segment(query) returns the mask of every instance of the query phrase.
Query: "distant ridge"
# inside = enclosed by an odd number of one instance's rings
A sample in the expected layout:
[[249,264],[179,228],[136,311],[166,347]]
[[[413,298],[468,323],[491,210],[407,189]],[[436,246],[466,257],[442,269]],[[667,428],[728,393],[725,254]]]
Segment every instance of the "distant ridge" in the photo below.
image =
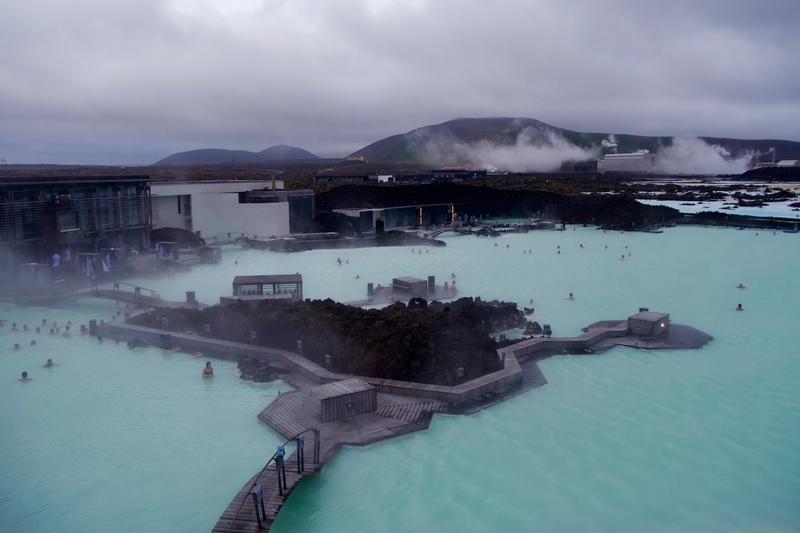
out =
[[213,149],[201,149],[184,152],[176,153],[156,162],[151,166],[180,166],[203,165],[212,165],[230,163],[232,159],[234,163],[257,163],[277,161],[304,161],[321,159],[319,157],[303,149],[286,145],[277,145],[258,152],[253,152],[241,150]]
[[[600,149],[603,141],[609,137],[611,133],[586,133],[559,128],[531,118],[494,117],[490,118],[460,118],[435,125],[425,126],[403,134],[397,134],[375,142],[355,152],[350,156],[361,156],[373,163],[395,164],[400,163],[429,163],[425,159],[425,147],[432,144],[460,143],[469,144],[484,142],[499,146],[513,146],[521,135],[525,135],[528,140],[534,142],[554,134],[581,148]],[[760,150],[764,153],[772,147],[777,147],[778,159],[800,159],[800,142],[781,140],[754,140],[723,138],[699,137],[710,144],[722,146],[733,156],[740,157],[748,150]],[[673,136],[640,136],[615,133],[614,137],[620,153],[648,150],[654,152],[672,144]],[[457,165],[470,163],[458,159],[458,154],[453,152],[452,159],[440,164]]]

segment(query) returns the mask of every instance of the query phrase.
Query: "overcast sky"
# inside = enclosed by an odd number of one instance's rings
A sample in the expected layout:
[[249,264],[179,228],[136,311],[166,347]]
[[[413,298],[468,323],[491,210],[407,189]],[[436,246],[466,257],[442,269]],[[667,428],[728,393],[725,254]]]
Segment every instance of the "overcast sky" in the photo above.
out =
[[27,0],[5,2],[0,40],[0,155],[9,163],[148,164],[175,152],[212,147],[258,151],[278,143],[301,147],[323,156],[343,156],[389,135],[460,117],[530,117],[573,130],[652,135],[689,135],[800,140],[800,3],[796,0],[680,0],[643,2],[639,0],[492,0]]

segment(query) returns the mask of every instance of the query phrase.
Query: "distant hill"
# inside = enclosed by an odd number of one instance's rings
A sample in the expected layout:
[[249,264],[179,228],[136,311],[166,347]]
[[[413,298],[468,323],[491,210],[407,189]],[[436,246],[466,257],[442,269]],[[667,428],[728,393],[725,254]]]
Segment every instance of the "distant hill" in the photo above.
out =
[[[611,133],[586,133],[559,128],[531,118],[461,118],[435,125],[422,127],[403,134],[397,134],[375,142],[355,152],[350,156],[362,156],[371,163],[422,163],[446,165],[461,165],[471,163],[468,147],[487,145],[495,147],[515,146],[522,135],[526,144],[549,143],[553,136],[561,137],[573,145],[583,149],[610,152],[609,148],[603,148],[603,142],[611,137]],[[772,146],[777,148],[778,159],[800,159],[800,142],[780,140],[753,140],[701,137],[707,143],[722,146],[734,157],[742,157],[747,150],[768,151]],[[613,138],[621,154],[645,149],[656,153],[672,145],[673,138],[668,136],[658,137],[615,134]]]
[[320,159],[319,157],[303,149],[285,145],[277,145],[256,153],[242,150],[210,149],[201,149],[173,154],[153,164],[152,166],[175,166],[212,165],[230,163],[233,159],[233,163],[259,163],[275,161],[307,161]]

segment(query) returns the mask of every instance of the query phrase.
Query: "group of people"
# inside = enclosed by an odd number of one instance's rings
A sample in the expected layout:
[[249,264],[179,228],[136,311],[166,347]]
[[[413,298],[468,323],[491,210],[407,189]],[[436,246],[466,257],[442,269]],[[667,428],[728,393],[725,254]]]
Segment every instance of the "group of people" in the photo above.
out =
[[51,257],[51,266],[54,271],[58,271],[64,268],[69,268],[71,265],[71,253],[69,248],[64,248],[63,252],[60,255],[58,251],[55,251]]

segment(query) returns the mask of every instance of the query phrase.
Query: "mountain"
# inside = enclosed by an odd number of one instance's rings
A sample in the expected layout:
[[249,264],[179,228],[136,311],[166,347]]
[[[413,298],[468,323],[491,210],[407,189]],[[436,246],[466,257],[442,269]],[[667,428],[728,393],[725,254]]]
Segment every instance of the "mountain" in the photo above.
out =
[[[543,146],[554,148],[568,156],[581,154],[579,149],[597,154],[610,152],[610,148],[604,148],[604,141],[614,140],[620,154],[644,150],[656,153],[673,144],[673,137],[667,136],[658,137],[603,133],[584,133],[556,127],[534,119],[502,117],[498,118],[461,118],[435,125],[418,128],[404,134],[394,135],[375,142],[355,152],[350,156],[362,156],[371,163],[421,163],[447,165],[475,164],[476,152],[523,146]],[[726,150],[734,157],[741,157],[749,150],[759,150],[763,153],[773,147],[777,148],[778,159],[800,159],[800,142],[780,140],[750,140],[723,138],[699,137],[708,144],[720,146]],[[581,157],[564,157],[564,160],[575,160]],[[568,141],[565,146],[558,145],[562,139]]]
[[258,152],[253,152],[241,150],[211,149],[201,149],[173,154],[153,164],[153,166],[179,166],[202,165],[212,165],[230,163],[257,163],[277,161],[304,161],[320,159],[319,157],[303,149],[284,145],[277,145]]

